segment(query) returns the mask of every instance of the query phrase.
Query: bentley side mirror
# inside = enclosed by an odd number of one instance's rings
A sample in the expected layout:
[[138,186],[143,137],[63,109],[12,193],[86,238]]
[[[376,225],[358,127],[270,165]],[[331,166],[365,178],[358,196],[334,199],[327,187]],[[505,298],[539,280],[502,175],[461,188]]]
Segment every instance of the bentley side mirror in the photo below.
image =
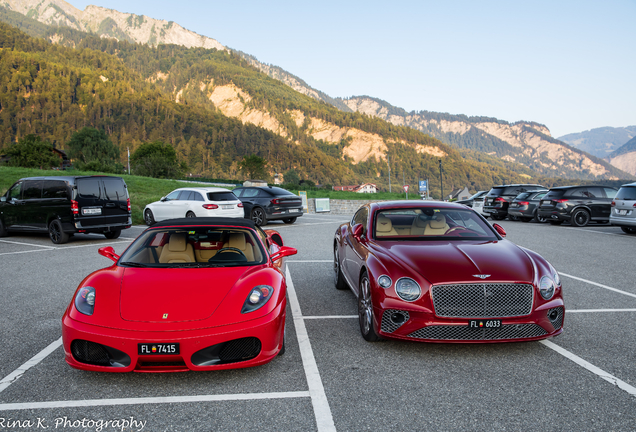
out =
[[353,226],[353,230],[352,234],[355,239],[359,242],[360,242],[364,231],[364,226],[361,224],[357,224]]
[[276,261],[281,259],[284,257],[293,255],[297,254],[297,249],[290,247],[286,247],[284,246],[279,250],[273,254],[271,256],[272,261]]
[[108,258],[115,262],[117,262],[120,257],[120,256],[116,254],[112,246],[106,246],[108,247],[103,247],[98,249],[98,253],[103,256]]
[[506,232],[504,228],[500,225],[495,223],[493,226],[499,235],[504,238],[506,237]]

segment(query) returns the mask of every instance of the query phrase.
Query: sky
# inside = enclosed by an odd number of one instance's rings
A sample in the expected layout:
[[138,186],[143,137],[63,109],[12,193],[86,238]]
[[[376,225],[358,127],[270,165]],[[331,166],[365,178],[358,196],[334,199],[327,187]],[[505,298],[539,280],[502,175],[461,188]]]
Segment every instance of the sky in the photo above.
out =
[[492,117],[511,122],[532,121],[546,125],[554,137],[605,126],[622,127],[636,124],[636,0],[463,1],[447,0],[338,1],[226,0],[187,1],[161,0],[66,0],[82,11],[89,4],[175,22],[192,31],[215,39],[225,46],[253,55],[261,62],[278,66],[299,77],[312,87],[333,97],[372,96],[409,111],[429,111]]

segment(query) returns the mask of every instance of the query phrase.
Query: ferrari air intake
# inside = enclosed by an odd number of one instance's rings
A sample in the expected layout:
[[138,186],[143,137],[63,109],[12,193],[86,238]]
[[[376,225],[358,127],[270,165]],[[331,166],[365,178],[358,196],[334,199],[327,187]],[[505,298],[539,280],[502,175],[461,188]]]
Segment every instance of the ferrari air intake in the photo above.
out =
[[100,366],[121,367],[126,367],[130,365],[131,361],[129,356],[123,352],[107,346],[85,340],[77,339],[72,341],[71,346],[71,352],[75,360],[82,363]]

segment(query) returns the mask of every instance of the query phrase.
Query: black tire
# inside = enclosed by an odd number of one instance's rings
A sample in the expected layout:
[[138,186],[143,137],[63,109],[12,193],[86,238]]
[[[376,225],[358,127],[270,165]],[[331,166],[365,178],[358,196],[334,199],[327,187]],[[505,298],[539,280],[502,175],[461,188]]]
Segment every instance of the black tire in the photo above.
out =
[[0,222],[0,237],[4,237],[8,236],[8,233],[1,219]]
[[192,218],[196,217],[196,214],[194,212],[190,211],[188,211],[185,216],[187,218]]
[[59,220],[55,219],[50,222],[48,229],[49,233],[50,240],[55,244],[62,244],[67,243],[69,239],[69,235],[63,232],[61,224]]
[[494,215],[495,214],[491,215],[493,219],[499,221],[504,220],[506,216]]
[[151,210],[150,209],[146,209],[144,213],[144,220],[146,224],[146,225],[151,226],[155,224],[156,222],[154,218],[154,216]]
[[373,307],[371,295],[371,283],[366,272],[361,275],[358,297],[358,310],[360,329],[363,338],[368,342],[376,342],[381,339],[374,329],[373,318]]
[[621,230],[627,234],[636,234],[636,227],[623,227],[625,226],[621,227]]
[[341,266],[339,256],[338,246],[336,245],[334,248],[334,284],[337,290],[345,290],[348,288],[340,267]]
[[111,240],[119,238],[120,234],[121,234],[121,230],[114,230],[112,231],[104,232],[104,234],[106,238]]
[[581,227],[585,227],[590,221],[590,215],[588,211],[583,209],[576,209],[572,214],[570,223],[571,222],[572,226]]
[[540,216],[539,215],[537,211],[535,211],[534,216],[534,221],[538,223],[546,223],[548,220],[548,218]]
[[267,218],[265,212],[262,208],[258,207],[254,207],[251,212],[250,219],[258,226],[262,226],[267,224]]
[[549,223],[552,225],[556,225],[554,226],[560,225],[564,222],[563,221],[557,220],[549,220]]
[[283,222],[286,224],[294,224],[297,219],[297,217],[293,217],[291,218],[287,218],[283,219]]
[[285,323],[284,331],[282,347],[278,354],[280,356],[285,354],[286,348],[286,325]]

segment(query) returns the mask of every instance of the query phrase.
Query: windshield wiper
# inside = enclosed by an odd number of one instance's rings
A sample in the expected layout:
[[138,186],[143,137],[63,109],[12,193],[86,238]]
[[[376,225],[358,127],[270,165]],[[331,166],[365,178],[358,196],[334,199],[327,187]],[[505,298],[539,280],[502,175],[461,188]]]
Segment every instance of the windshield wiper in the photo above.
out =
[[148,265],[146,264],[135,262],[131,262],[127,261],[129,262],[123,262],[119,264],[122,265],[133,267],[140,267],[140,268],[144,267],[148,267]]

